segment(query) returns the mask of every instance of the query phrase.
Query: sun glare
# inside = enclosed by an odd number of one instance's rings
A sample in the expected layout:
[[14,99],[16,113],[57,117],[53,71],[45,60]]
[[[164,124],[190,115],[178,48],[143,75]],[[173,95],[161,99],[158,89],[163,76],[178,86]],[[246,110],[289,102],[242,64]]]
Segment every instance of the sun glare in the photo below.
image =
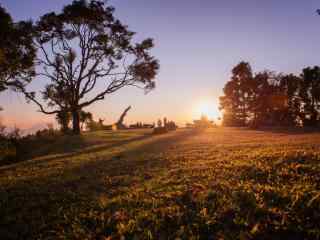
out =
[[201,101],[203,102],[199,102],[195,108],[195,117],[199,118],[204,115],[205,116],[209,118],[210,120],[214,120],[216,122],[218,121],[221,115],[217,105],[212,101]]

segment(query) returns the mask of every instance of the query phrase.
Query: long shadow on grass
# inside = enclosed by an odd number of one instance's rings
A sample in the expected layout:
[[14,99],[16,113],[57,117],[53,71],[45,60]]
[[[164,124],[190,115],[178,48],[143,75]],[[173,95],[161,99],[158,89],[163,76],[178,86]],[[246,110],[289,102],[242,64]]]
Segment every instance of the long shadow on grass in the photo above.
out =
[[[151,133],[146,133],[146,134],[126,140],[119,141],[111,143],[110,142],[103,144],[99,144],[89,147],[83,144],[78,144],[79,146],[72,148],[70,148],[67,152],[63,154],[59,152],[52,152],[48,155],[50,153],[44,154],[40,154],[25,158],[25,160],[21,160],[17,162],[14,162],[11,164],[8,163],[2,166],[0,164],[0,175],[2,170],[6,170],[18,167],[22,165],[25,166],[35,166],[42,163],[57,160],[59,160],[76,156],[80,154],[86,154],[93,153],[110,149],[115,147],[119,147],[127,144],[132,142],[144,140],[153,136]],[[32,161],[33,158],[39,158],[36,160]],[[78,140],[78,142],[85,142],[82,140]],[[18,163],[18,166],[14,165]]]
[[254,130],[263,132],[280,134],[293,135],[301,135],[309,133],[318,133],[320,132],[320,128],[314,128],[308,127],[304,128],[286,127],[264,127],[262,128],[254,129]]
[[[0,225],[4,227],[0,229],[0,235],[5,239],[35,239],[36,236],[48,237],[50,231],[65,223],[65,211],[69,211],[79,212],[79,209],[86,209],[90,203],[97,201],[97,197],[104,193],[108,194],[112,189],[116,191],[124,185],[130,186],[139,177],[141,173],[155,173],[170,165],[166,159],[161,158],[161,154],[175,144],[196,134],[192,131],[182,131],[172,135],[155,137],[154,141],[146,141],[146,144],[128,151],[122,152],[120,156],[115,157],[111,156],[83,164],[83,165],[64,171],[59,174],[55,173],[46,178],[36,177],[26,181],[21,181],[11,186],[0,186]],[[110,178],[117,181],[108,182]],[[143,137],[139,140],[143,141],[147,137]]]

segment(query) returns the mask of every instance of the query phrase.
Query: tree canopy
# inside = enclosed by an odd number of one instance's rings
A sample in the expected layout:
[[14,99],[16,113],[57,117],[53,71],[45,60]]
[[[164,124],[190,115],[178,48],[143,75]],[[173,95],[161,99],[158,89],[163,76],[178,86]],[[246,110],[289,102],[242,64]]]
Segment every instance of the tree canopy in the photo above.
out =
[[159,68],[158,61],[149,54],[154,45],[152,39],[146,39],[139,43],[133,41],[134,33],[114,17],[114,8],[108,5],[103,1],[94,1],[76,0],[64,7],[61,13],[52,12],[42,16],[35,26],[35,43],[40,52],[37,61],[41,68],[39,75],[49,80],[42,94],[42,99],[46,102],[46,106],[37,98],[36,93],[25,91],[27,98],[37,104],[42,112],[46,114],[57,114],[61,112],[72,112],[73,132],[77,134],[80,130],[80,120],[79,114],[81,109],[104,99],[106,94],[110,94],[126,86],[134,86],[149,91],[155,87],[155,78]]
[[220,106],[224,113],[223,120],[223,124],[229,126],[252,126],[256,127],[261,126],[320,126],[320,69],[318,66],[305,68],[299,76],[292,74],[279,74],[269,71],[263,71],[252,75],[250,64],[245,62],[241,62],[233,69],[231,79],[226,84],[224,90],[224,96],[220,97]]
[[231,80],[225,85],[224,92],[226,96],[220,98],[221,107],[224,109],[228,109],[228,116],[225,116],[225,120],[231,122],[236,125],[240,126],[244,126],[248,117],[248,113],[250,102],[250,100],[252,93],[251,85],[253,80],[252,71],[249,63],[245,62],[241,62],[236,66],[232,69],[232,75]]
[[17,90],[24,88],[26,84],[30,82],[35,74],[34,67],[34,61],[36,54],[36,50],[34,46],[32,37],[33,37],[32,23],[23,21],[18,22],[14,22],[11,16],[5,9],[0,6],[0,27],[1,31],[0,46],[0,92],[10,88]]

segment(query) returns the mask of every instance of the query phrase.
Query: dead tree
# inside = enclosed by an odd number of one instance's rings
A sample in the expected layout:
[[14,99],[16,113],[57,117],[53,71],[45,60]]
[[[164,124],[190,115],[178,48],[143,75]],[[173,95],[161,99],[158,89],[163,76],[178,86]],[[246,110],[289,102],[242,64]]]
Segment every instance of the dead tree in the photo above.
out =
[[126,116],[128,112],[131,108],[131,106],[127,107],[123,113],[121,115],[119,119],[116,124],[118,130],[119,129],[125,129],[126,127],[123,123],[124,119]]

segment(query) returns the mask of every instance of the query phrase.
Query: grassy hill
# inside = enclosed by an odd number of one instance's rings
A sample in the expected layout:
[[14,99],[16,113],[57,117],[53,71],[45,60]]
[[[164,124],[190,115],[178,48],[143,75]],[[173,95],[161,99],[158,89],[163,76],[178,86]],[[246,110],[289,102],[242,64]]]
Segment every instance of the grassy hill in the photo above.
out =
[[43,144],[38,143],[30,146],[31,160],[7,166],[0,167],[0,239],[272,239],[320,239],[320,133],[312,133],[269,131],[258,131],[230,128],[218,128],[199,132],[192,130],[183,130],[159,136],[153,136],[149,130],[88,133],[80,137],[62,137]]

